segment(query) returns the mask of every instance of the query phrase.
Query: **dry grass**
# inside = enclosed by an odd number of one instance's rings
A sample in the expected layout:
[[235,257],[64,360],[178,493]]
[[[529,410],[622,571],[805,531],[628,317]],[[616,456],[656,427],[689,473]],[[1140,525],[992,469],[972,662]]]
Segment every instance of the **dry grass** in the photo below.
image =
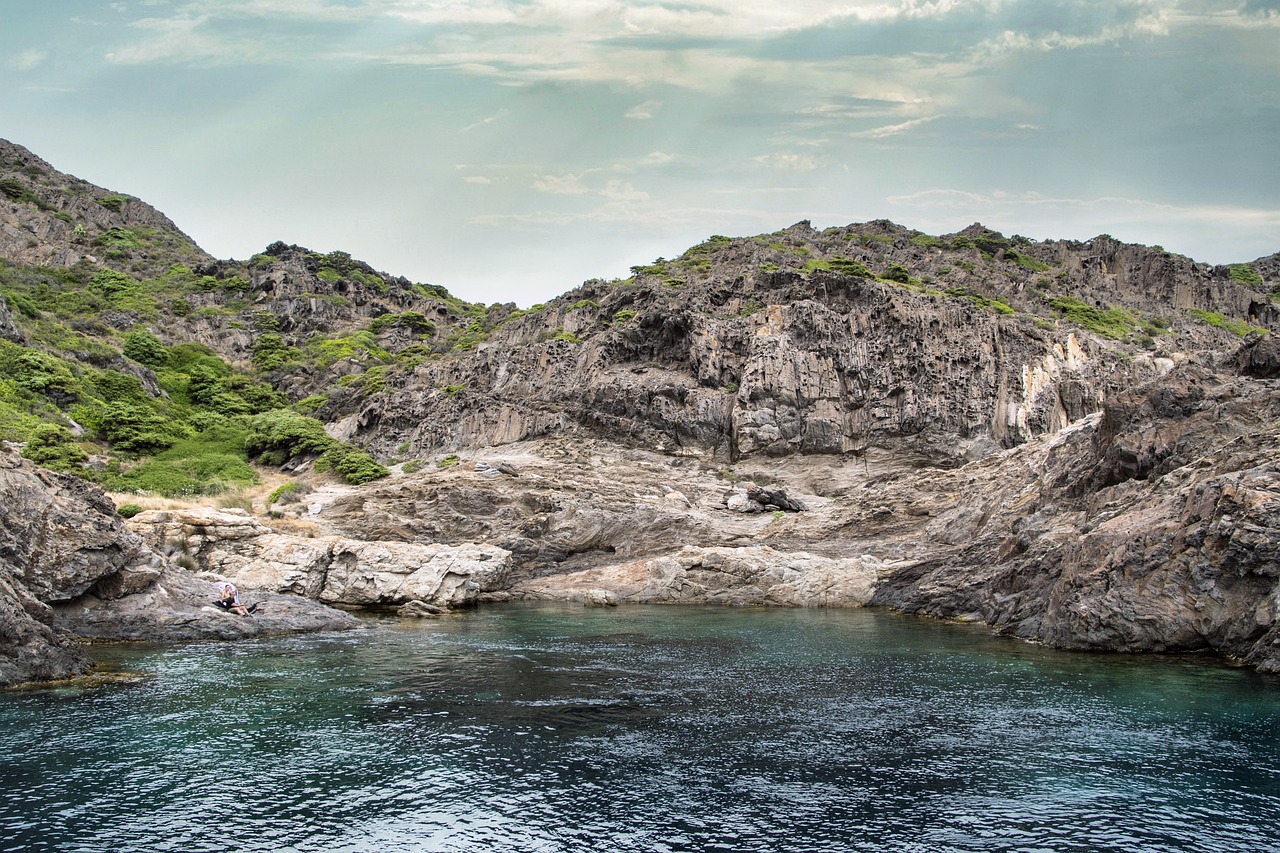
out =
[[309,538],[325,535],[326,531],[320,524],[295,517],[284,517],[276,518],[268,516],[260,520],[277,533]]
[[259,469],[260,482],[256,485],[230,489],[219,495],[187,498],[170,498],[154,495],[108,492],[107,496],[118,506],[125,504],[134,504],[146,510],[174,510],[201,507],[220,509],[239,508],[255,515],[266,512],[265,499],[275,488],[293,478],[275,471]]

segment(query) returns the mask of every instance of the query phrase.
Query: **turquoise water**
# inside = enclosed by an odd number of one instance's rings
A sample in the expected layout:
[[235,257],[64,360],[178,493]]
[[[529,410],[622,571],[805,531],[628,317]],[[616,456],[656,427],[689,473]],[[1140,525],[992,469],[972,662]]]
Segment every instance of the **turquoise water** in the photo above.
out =
[[433,621],[374,620],[364,632],[164,648],[102,647],[108,663],[149,674],[137,684],[0,693],[0,849],[30,851],[813,851],[882,850],[925,851],[1254,851],[1280,848],[1280,682],[1199,659],[1072,655],[991,637],[984,630],[865,611],[763,610],[639,607],[599,610],[558,606],[503,606]]

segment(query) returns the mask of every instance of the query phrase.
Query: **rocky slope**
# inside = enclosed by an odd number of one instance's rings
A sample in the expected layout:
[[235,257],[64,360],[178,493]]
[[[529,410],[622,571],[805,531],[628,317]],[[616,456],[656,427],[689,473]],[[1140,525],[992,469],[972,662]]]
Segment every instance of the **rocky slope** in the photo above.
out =
[[[0,258],[46,268],[9,274],[0,332],[19,368],[37,367],[8,411],[71,418],[84,410],[88,387],[123,387],[118,379],[74,382],[76,365],[128,374],[165,412],[202,393],[223,407],[186,415],[189,429],[227,423],[273,403],[258,381],[397,470],[394,476],[355,488],[327,486],[305,447],[263,455],[318,491],[250,513],[195,509],[142,512],[126,527],[94,489],[7,457],[3,483],[15,512],[3,514],[0,611],[5,681],[66,674],[87,662],[67,636],[187,638],[350,624],[321,604],[431,608],[523,597],[605,601],[896,607],[911,612],[986,622],[1011,635],[1079,649],[1204,650],[1277,671],[1280,533],[1280,347],[1280,255],[1220,268],[1102,236],[1086,243],[1009,238],[978,225],[937,237],[882,221],[818,230],[805,223],[755,238],[714,237],[673,259],[637,267],[625,281],[590,281],[541,307],[471,306],[442,289],[383,274],[338,251],[322,255],[278,242],[248,261],[214,261],[146,205],[60,174],[18,146],[0,142]],[[272,604],[263,620],[240,620],[204,607],[206,583],[227,576]],[[163,373],[167,353],[195,342],[245,373],[210,391],[210,372]],[[102,313],[67,330],[60,325],[84,282],[98,288]],[[118,349],[127,329],[158,339],[142,365]],[[135,281],[94,278],[101,268],[125,273]],[[60,380],[45,351],[72,365]]]

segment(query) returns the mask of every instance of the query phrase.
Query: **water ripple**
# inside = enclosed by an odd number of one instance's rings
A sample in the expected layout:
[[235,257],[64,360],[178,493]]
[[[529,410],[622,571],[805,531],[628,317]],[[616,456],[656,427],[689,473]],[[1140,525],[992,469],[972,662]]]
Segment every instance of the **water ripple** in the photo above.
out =
[[426,625],[382,620],[366,632],[163,649],[103,648],[111,664],[151,672],[145,681],[86,692],[49,691],[0,695],[0,850],[63,851],[582,851],[1106,851],[1259,850],[1280,847],[1280,688],[1274,680],[1193,660],[1067,655],[993,638],[981,631],[871,612],[631,608],[601,611],[542,606],[495,609]]

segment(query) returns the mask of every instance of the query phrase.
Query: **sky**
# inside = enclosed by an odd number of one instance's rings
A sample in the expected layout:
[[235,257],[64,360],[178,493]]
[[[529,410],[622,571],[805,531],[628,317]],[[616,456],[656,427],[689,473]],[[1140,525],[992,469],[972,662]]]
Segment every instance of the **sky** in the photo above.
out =
[[469,302],[537,304],[593,278],[626,277],[629,266],[675,255],[714,234],[748,237],[809,219],[818,228],[885,218],[935,235],[957,231],[976,221],[1009,235],[1086,240],[1103,232],[1216,263],[1242,262],[1280,251],[1280,0],[848,0],[842,3],[758,0],[198,0],[0,0],[0,137],[25,146],[60,170],[152,203],[216,257],[245,259],[278,239],[320,251],[343,250],[385,272],[443,286]]

